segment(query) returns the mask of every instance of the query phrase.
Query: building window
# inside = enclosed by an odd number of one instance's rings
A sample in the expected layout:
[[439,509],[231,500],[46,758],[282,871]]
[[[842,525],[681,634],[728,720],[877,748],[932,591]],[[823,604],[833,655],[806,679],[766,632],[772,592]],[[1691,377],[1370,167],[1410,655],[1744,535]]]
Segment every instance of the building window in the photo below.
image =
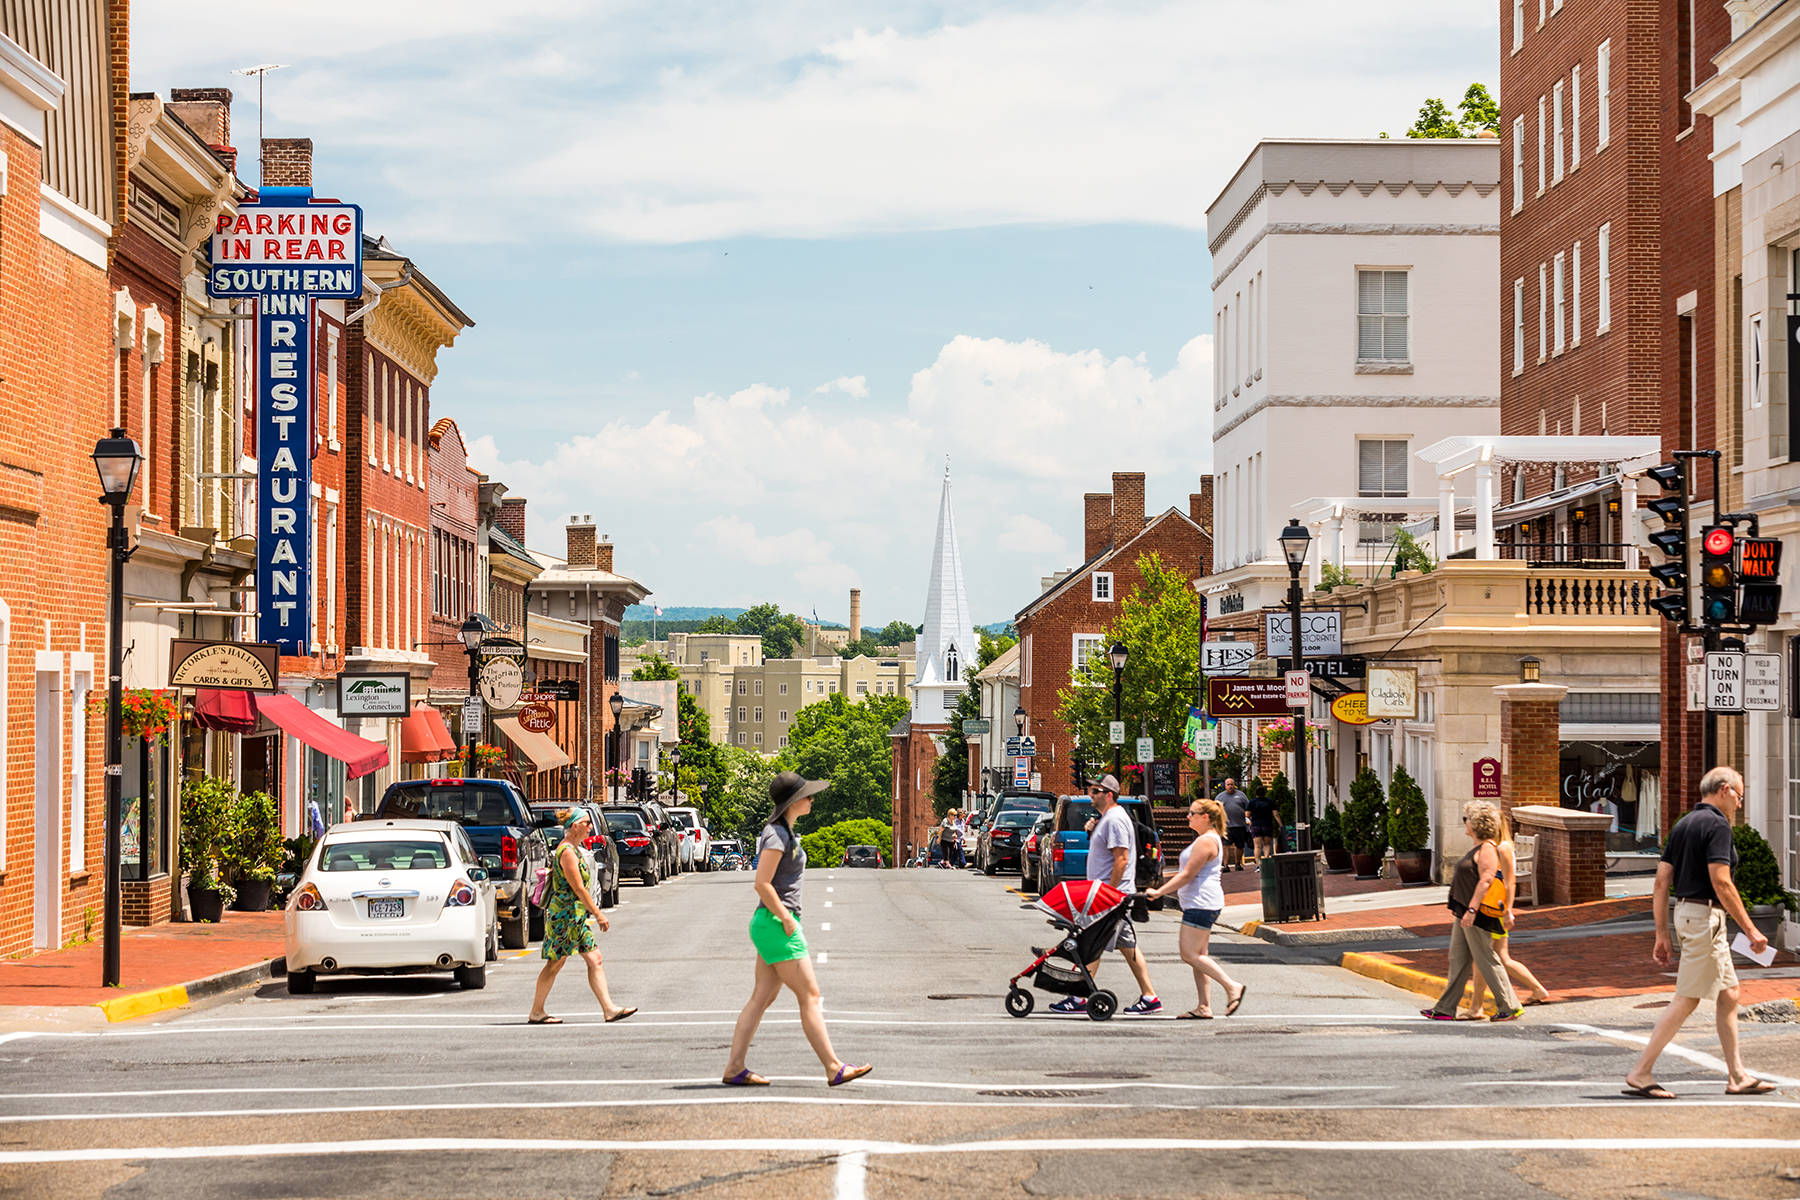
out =
[[1571,172],[1579,166],[1581,154],[1580,120],[1581,64],[1575,64],[1571,69],[1569,93],[1569,168]]
[[764,682],[761,678],[754,680],[753,687],[753,695],[760,696],[763,694]]
[[958,682],[960,678],[960,666],[958,653],[955,646],[951,644],[946,651],[945,664],[945,676],[946,682]]
[[1511,211],[1516,214],[1522,210],[1525,187],[1525,119],[1522,115],[1515,118],[1512,127],[1512,200]]
[[1539,339],[1539,351],[1537,360],[1540,364],[1548,360],[1548,263],[1540,263],[1538,297],[1539,295],[1538,317]]
[[1408,272],[1404,270],[1358,270],[1358,361],[1407,361],[1409,353],[1408,336]]
[[778,748],[785,749],[789,743],[789,738],[785,735],[781,735],[778,740]]
[[1694,0],[1677,0],[1676,7],[1677,27],[1676,31],[1678,126],[1684,131],[1694,126],[1693,111],[1687,95],[1695,88],[1696,62]]
[[1023,649],[1021,657],[1022,687],[1032,687],[1033,635],[1027,633],[1023,640]]
[[745,745],[747,741],[746,734],[741,731],[736,734],[736,743],[740,746]]
[[741,706],[736,709],[736,719],[740,722],[744,722],[747,718],[746,714],[747,710],[745,707]]
[[1559,252],[1553,258],[1553,354],[1561,355],[1565,348],[1565,324],[1566,312],[1565,289],[1565,256]]
[[1547,188],[1549,135],[1548,100],[1547,96],[1540,96],[1538,103],[1537,146],[1538,151],[1537,192],[1541,196]]
[[1524,280],[1520,278],[1514,282],[1512,299],[1513,309],[1512,315],[1513,357],[1513,376],[1522,374],[1525,363],[1525,353]]
[[1092,576],[1092,599],[1096,602],[1111,602],[1113,597],[1113,576],[1111,572],[1095,572]]
[[1759,314],[1750,318],[1746,350],[1746,374],[1748,405],[1751,409],[1762,408],[1764,391],[1763,376],[1763,317]]
[[778,695],[784,695],[788,694],[788,685],[786,682],[778,683]]
[[868,687],[867,681],[861,680],[855,682],[855,695],[867,695]]
[[1072,676],[1077,681],[1081,680],[1089,660],[1105,654],[1105,639],[1103,635],[1078,633],[1073,635]]
[[1572,346],[1579,346],[1581,341],[1581,295],[1582,245],[1580,241],[1575,241],[1572,246],[1570,269],[1571,287],[1570,318],[1570,341]]
[[839,683],[836,681],[830,681],[828,685],[828,689],[831,694],[837,694],[839,690]]
[[753,721],[757,723],[761,723],[763,719],[763,709],[760,707],[755,707],[753,711]]
[[743,695],[747,694],[747,681],[743,680],[736,681],[736,691],[738,695]]
[[1597,124],[1596,151],[1605,148],[1610,138],[1610,40],[1601,42],[1597,49],[1596,76],[1597,100],[1596,105]]
[[1604,333],[1610,328],[1611,308],[1610,235],[1610,223],[1600,225],[1598,236],[1597,291],[1597,333]]
[[1406,497],[1409,493],[1408,441],[1404,439],[1363,439],[1358,441],[1358,494],[1362,497]]
[[1552,118],[1553,135],[1552,182],[1560,182],[1564,174],[1565,153],[1564,128],[1564,83],[1559,79],[1552,87]]
[[788,710],[780,710],[778,716],[778,721],[784,724],[788,722],[789,718]]
[[326,363],[327,374],[328,420],[327,429],[331,450],[340,449],[339,434],[339,341],[338,330],[328,327]]
[[763,743],[763,733],[759,731],[753,734],[753,744],[760,747]]
[[1516,51],[1523,47],[1524,35],[1525,13],[1525,0],[1513,0],[1512,10],[1513,14],[1512,29],[1512,49]]

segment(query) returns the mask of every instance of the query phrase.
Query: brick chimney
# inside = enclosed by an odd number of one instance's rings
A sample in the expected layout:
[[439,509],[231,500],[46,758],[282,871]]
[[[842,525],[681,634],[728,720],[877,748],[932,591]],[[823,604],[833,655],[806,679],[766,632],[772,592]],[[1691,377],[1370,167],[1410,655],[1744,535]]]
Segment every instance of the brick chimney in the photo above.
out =
[[848,641],[853,642],[860,641],[862,634],[861,590],[853,587],[849,592],[849,604],[850,608]]
[[227,148],[231,147],[230,111],[233,95],[229,88],[173,88],[165,108],[193,130],[205,144],[214,148]]
[[505,496],[500,499],[495,519],[495,525],[522,546],[526,542],[525,523],[527,499],[523,497]]
[[1213,535],[1214,476],[1202,476],[1200,492],[1190,495],[1190,517],[1209,537],[1202,544],[1200,570],[1200,575],[1210,575],[1213,570]]
[[1111,523],[1112,497],[1108,493],[1086,493],[1084,497],[1084,545],[1083,560],[1088,562],[1111,545],[1112,529]]
[[1112,476],[1112,545],[1116,548],[1122,546],[1144,528],[1146,515],[1146,490],[1144,473],[1114,472]]
[[614,572],[614,547],[609,535],[603,535],[596,547],[595,554],[595,563],[599,570],[609,573]]
[[261,184],[273,187],[311,187],[313,183],[313,141],[309,138],[265,138],[262,142]]
[[595,566],[595,527],[592,516],[588,514],[576,514],[571,516],[566,528],[567,546],[567,566],[572,569],[591,568]]

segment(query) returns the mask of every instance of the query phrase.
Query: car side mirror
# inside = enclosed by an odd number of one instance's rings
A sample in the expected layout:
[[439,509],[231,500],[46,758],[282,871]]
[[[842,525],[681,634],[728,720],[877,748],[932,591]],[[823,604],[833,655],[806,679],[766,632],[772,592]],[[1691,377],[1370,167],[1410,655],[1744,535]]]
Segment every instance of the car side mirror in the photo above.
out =
[[487,881],[489,877],[486,869],[479,867],[469,869],[466,873],[471,882],[479,883]]
[[478,858],[481,870],[490,871],[498,871],[502,869],[502,860],[499,856],[491,855],[483,855]]

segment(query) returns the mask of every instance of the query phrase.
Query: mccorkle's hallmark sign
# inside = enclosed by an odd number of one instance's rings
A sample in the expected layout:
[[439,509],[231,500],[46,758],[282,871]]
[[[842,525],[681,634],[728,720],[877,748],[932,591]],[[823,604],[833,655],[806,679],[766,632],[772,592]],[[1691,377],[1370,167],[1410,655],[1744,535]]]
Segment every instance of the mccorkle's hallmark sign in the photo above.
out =
[[222,688],[261,692],[277,691],[278,669],[278,649],[274,645],[181,639],[173,639],[170,644],[170,687],[193,687]]
[[256,303],[257,354],[256,447],[258,464],[256,576],[260,641],[276,644],[284,655],[309,654],[313,587],[311,575],[312,313],[316,300],[359,298],[362,288],[362,220],[360,207],[333,201],[314,202],[310,188],[264,188],[235,214],[220,216],[211,239],[207,289],[212,298],[253,298]]

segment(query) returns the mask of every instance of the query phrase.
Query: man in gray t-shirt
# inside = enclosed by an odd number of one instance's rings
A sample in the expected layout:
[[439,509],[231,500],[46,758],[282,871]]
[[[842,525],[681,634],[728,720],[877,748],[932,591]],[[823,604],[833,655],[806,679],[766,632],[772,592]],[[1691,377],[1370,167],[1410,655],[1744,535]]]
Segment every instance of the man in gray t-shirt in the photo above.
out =
[[1227,828],[1225,835],[1227,861],[1223,869],[1240,871],[1243,867],[1243,857],[1250,844],[1247,810],[1249,796],[1238,788],[1236,779],[1227,778],[1224,787],[1215,797],[1224,809],[1227,819]]
[[[1118,781],[1110,773],[1088,790],[1097,815],[1088,832],[1086,875],[1090,881],[1105,882],[1129,895],[1136,891],[1136,836],[1129,814],[1117,802]],[[1130,1015],[1144,1015],[1160,1011],[1162,1006],[1151,983],[1144,958],[1138,949],[1131,917],[1125,916],[1109,949],[1117,949],[1126,961],[1141,992],[1140,999],[1123,1010]],[[1085,1012],[1085,998],[1073,996],[1050,1007],[1055,1012]],[[1098,969],[1098,961],[1089,965],[1090,975]]]

